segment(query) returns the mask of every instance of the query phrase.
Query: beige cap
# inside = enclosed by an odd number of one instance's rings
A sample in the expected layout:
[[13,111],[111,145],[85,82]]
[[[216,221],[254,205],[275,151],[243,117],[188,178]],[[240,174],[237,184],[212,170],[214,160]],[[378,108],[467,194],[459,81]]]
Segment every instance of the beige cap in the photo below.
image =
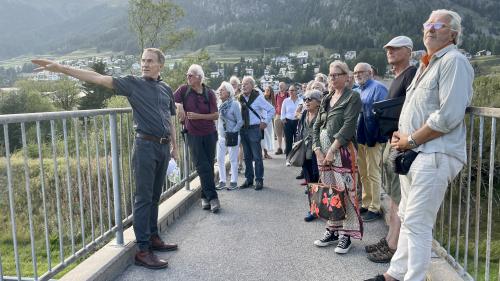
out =
[[384,49],[388,47],[406,47],[410,49],[410,50],[413,49],[413,43],[411,39],[409,37],[405,36],[398,36],[390,40],[385,46],[384,44]]

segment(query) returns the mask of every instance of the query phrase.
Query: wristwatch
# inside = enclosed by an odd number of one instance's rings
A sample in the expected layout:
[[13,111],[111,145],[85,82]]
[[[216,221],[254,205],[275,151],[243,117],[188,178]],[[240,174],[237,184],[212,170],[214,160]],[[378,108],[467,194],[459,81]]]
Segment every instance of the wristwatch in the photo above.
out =
[[414,148],[418,147],[418,145],[414,139],[413,139],[411,134],[409,135],[408,136],[407,140],[410,147],[410,149],[414,149]]

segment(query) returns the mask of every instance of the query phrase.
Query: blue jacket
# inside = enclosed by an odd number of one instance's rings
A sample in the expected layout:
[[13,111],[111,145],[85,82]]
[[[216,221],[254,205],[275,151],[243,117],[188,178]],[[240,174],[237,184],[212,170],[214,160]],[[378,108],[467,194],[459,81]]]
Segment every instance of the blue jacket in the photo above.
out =
[[366,145],[372,148],[377,143],[383,143],[387,142],[387,137],[380,135],[379,132],[378,124],[373,113],[373,103],[384,100],[388,97],[388,90],[383,84],[377,81],[370,79],[362,86],[360,86],[361,91],[362,111],[360,114],[358,121],[357,134],[357,143]]

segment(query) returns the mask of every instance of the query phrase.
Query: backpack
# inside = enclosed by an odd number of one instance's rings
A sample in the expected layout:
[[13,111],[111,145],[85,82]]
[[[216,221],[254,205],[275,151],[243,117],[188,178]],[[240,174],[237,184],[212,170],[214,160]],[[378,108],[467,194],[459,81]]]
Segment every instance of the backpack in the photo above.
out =
[[[208,113],[210,113],[211,112],[210,103],[208,95],[208,90],[210,90],[210,88],[204,84],[202,84],[203,92],[203,94],[205,98],[205,103],[209,104],[208,105]],[[189,84],[187,90],[187,91],[182,94],[182,100],[184,111],[185,109],[185,103],[187,99],[188,95],[190,95],[192,87]]]

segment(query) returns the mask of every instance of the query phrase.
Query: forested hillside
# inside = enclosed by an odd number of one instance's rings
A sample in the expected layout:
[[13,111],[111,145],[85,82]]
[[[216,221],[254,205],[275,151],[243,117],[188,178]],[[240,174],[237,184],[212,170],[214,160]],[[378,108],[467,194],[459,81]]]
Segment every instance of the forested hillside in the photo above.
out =
[[[338,0],[257,0],[253,1],[235,0],[174,0],[185,9],[186,16],[179,25],[192,27],[196,32],[195,38],[185,44],[183,48],[197,49],[209,45],[223,43],[228,47],[247,50],[274,47],[286,48],[292,46],[318,44],[341,51],[350,49],[379,48],[393,36],[403,34],[410,36],[415,42],[417,48],[422,48],[421,37],[421,25],[433,9],[444,8],[456,10],[462,15],[465,37],[463,47],[472,52],[488,48],[495,53],[500,53],[500,0],[423,0],[419,1],[401,0],[352,0],[348,1]],[[59,54],[93,46],[105,50],[135,52],[137,48],[136,40],[129,30],[127,15],[127,0],[88,0],[84,1],[70,0],[49,0],[41,1],[19,0],[0,0],[0,26],[4,27],[0,35],[0,59],[26,54],[54,52]]]

